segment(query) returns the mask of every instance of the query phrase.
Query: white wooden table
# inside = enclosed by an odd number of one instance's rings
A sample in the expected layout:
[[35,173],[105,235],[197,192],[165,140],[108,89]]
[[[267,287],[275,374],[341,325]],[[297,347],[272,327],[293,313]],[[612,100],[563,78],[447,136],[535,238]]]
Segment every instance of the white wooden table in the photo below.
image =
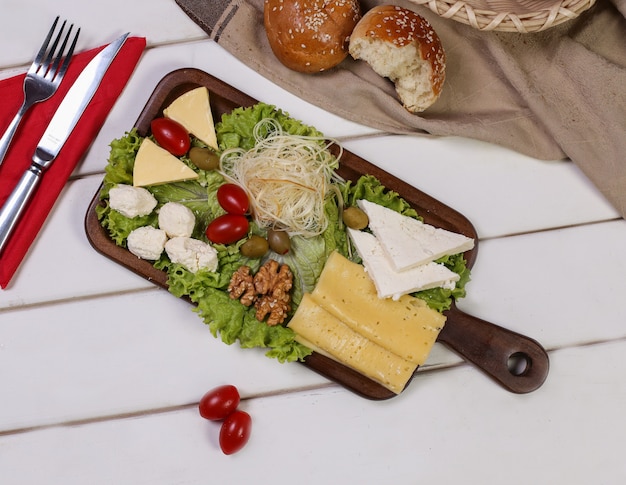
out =
[[[233,483],[303,484],[378,483],[407,484],[619,484],[626,479],[624,402],[626,398],[626,313],[622,300],[626,285],[626,223],[572,163],[538,161],[495,146],[459,138],[374,137],[371,129],[348,122],[307,104],[260,77],[214,43],[170,0],[85,1],[0,0],[0,75],[4,77],[26,69],[56,14],[81,25],[80,50],[107,43],[125,31],[147,38],[148,46],[130,81],[95,142],[72,177],[9,289],[0,291],[0,484],[184,484]],[[225,345],[215,339],[189,306],[93,251],[82,227],[87,207],[102,178],[110,141],[130,128],[159,79],[180,66],[201,68],[256,98],[274,104],[330,135],[343,138],[345,147],[462,212],[473,222],[482,240],[467,297],[459,305],[464,311],[538,339],[549,351],[552,366],[546,383],[532,394],[511,394],[438,344],[431,357],[432,370],[424,370],[401,396],[381,403],[363,399],[298,364],[281,365],[258,352]],[[241,407],[253,416],[253,435],[240,453],[225,457],[217,445],[218,425],[199,418],[197,404],[204,391],[224,383],[236,384],[243,396]]]

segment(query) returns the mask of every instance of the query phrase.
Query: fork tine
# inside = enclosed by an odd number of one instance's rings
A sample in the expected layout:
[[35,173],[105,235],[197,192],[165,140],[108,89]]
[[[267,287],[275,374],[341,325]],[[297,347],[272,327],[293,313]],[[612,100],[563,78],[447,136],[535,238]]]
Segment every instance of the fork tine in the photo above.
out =
[[[57,55],[54,61],[46,74],[45,78],[50,81],[55,81],[58,73],[58,69],[61,62],[63,58],[64,52],[73,29],[74,25],[72,24],[69,28],[65,37],[57,53]],[[70,49],[70,55],[73,50],[74,49]],[[65,59],[68,59],[67,54]]]
[[52,45],[48,51],[48,54],[44,60],[41,66],[41,75],[44,76],[50,71],[50,66],[52,62],[54,55],[64,30],[67,22],[68,21],[64,20],[58,33]]
[[[50,55],[47,61],[51,63],[46,77],[48,79],[52,78],[62,58],[63,53],[67,44],[73,25],[71,25],[63,40],[62,44],[56,54],[53,62],[51,58],[55,52],[51,49]],[[62,33],[65,25],[65,21],[58,36],[57,41]]]
[[30,69],[34,72],[37,70],[43,59],[47,50],[49,43],[55,30],[60,17],[58,15],[53,23],[51,28],[48,33]]
[[[80,28],[78,28],[69,49],[61,66],[60,67],[54,80],[55,83],[60,83],[64,76],[67,69],[75,48],[80,32]],[[69,31],[68,34],[69,37]]]

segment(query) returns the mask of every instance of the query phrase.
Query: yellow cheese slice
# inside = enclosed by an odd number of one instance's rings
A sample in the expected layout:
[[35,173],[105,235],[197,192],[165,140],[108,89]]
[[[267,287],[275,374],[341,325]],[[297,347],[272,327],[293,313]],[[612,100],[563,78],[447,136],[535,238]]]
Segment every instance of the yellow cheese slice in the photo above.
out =
[[164,109],[164,116],[176,121],[182,125],[191,133],[210,147],[216,150],[218,149],[217,141],[213,118],[210,105],[209,93],[207,87],[199,87],[187,92],[174,100],[168,107]]
[[148,138],[145,138],[142,143],[136,155],[133,172],[133,186],[147,186],[193,179],[199,177],[196,172],[166,150],[158,146]]
[[297,310],[288,325],[296,334],[296,340],[314,350],[326,354],[347,366],[398,394],[402,391],[417,368],[415,364],[407,361],[394,354],[355,332],[317,304],[309,294],[305,294]]
[[431,308],[422,300],[409,295],[403,295],[397,301],[379,298],[374,284],[362,265],[356,264],[335,251],[328,259],[311,297],[322,307],[354,331],[388,350],[409,361],[419,365],[424,364],[439,334],[445,323],[446,317]]

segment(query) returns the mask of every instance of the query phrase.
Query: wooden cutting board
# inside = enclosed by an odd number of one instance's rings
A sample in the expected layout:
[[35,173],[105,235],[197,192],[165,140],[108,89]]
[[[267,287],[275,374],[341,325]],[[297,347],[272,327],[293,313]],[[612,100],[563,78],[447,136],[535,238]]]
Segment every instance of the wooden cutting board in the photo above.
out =
[[[532,339],[462,312],[454,305],[446,313],[447,321],[437,340],[480,369],[509,391],[519,393],[530,392],[540,387],[546,379],[549,368],[548,355],[541,345]],[[394,176],[350,152],[343,150],[338,174],[347,180],[355,181],[364,174],[375,176],[385,187],[398,193],[421,215],[426,223],[465,235],[477,241],[474,248],[464,254],[468,267],[472,266],[476,258],[478,247],[477,233],[471,222],[460,213]],[[151,120],[162,115],[162,110],[183,93],[200,86],[206,86],[210,92],[214,119],[219,120],[223,113],[228,113],[238,107],[250,107],[259,101],[199,69],[180,69],[167,74],[157,85],[135,124],[139,134],[145,136],[149,133]],[[86,215],[85,226],[88,239],[97,251],[162,288],[167,289],[167,274],[156,269],[150,261],[139,259],[124,248],[117,246],[108,236],[98,221],[95,209],[99,203],[100,188],[94,196]],[[388,399],[397,395],[381,385],[321,354],[313,353],[302,364],[341,384],[352,391],[366,398],[377,400]],[[420,373],[416,371],[412,380]]]

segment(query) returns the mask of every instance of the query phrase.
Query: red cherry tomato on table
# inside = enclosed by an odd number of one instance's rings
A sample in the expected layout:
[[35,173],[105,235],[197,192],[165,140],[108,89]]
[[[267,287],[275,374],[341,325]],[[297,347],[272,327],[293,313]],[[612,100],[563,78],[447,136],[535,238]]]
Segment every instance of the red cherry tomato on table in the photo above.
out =
[[186,129],[180,123],[168,118],[157,118],[151,121],[151,130],[155,139],[160,146],[175,156],[181,156],[187,153],[190,148],[190,137]]
[[223,423],[220,431],[219,440],[220,446],[224,454],[229,455],[235,453],[243,448],[250,438],[251,430],[251,418],[249,414],[243,411],[237,410],[228,416]]
[[240,401],[240,396],[236,387],[232,385],[224,385],[215,388],[207,392],[201,399],[199,405],[199,412],[202,417],[209,420],[220,420],[224,419],[235,411]]
[[225,183],[218,188],[217,193],[217,199],[222,208],[228,213],[244,215],[248,212],[249,206],[249,199],[247,194],[243,188],[235,184],[229,183]]
[[249,223],[247,219],[244,215],[227,213],[214,219],[208,226],[206,230],[206,237],[212,242],[218,244],[231,244],[243,238],[247,233],[249,229]]

